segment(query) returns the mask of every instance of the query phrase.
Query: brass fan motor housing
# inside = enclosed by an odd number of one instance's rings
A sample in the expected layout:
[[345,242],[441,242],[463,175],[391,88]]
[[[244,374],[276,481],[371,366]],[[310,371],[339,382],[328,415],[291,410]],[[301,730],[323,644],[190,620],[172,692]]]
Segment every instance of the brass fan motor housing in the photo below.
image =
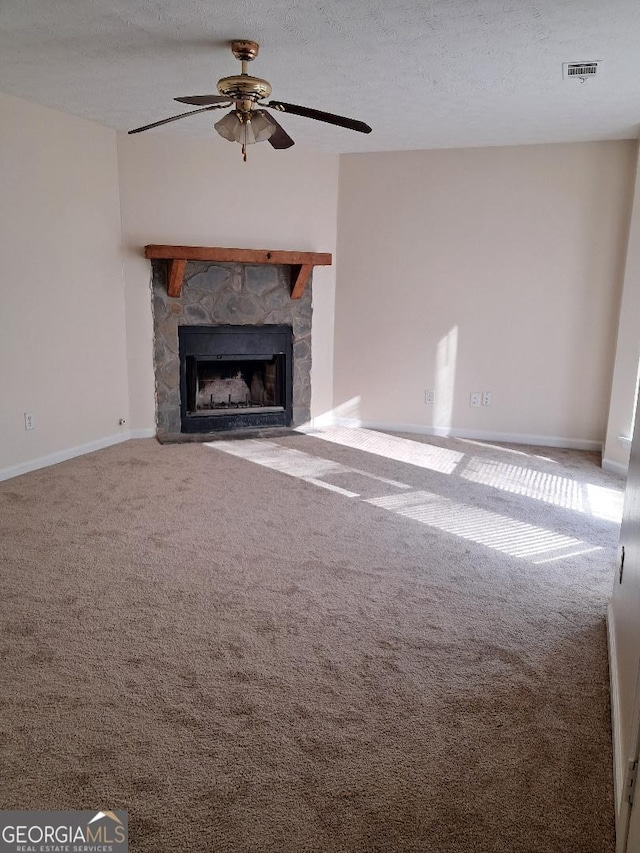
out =
[[219,94],[232,100],[245,100],[258,101],[270,96],[272,89],[271,85],[265,80],[245,74],[227,76],[219,80],[217,86]]
[[268,81],[247,74],[247,63],[255,59],[259,51],[259,45],[256,41],[246,40],[235,40],[231,42],[231,49],[234,55],[242,64],[242,74],[222,78],[218,82],[217,86],[219,94],[237,102],[256,102],[270,96],[272,89]]

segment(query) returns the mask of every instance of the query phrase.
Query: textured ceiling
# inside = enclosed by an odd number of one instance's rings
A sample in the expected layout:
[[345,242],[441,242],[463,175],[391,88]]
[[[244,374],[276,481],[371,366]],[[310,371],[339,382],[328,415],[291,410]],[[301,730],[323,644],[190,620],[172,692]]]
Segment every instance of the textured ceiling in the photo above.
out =
[[[374,128],[368,136],[294,116],[280,116],[280,121],[297,142],[329,151],[374,151],[637,137],[640,118],[640,4],[635,0],[379,0],[253,0],[1,0],[0,5],[0,91],[125,130],[183,112],[187,108],[172,101],[175,96],[215,93],[217,78],[240,71],[227,45],[231,38],[253,38],[261,44],[261,52],[248,71],[271,82],[275,98],[362,119]],[[562,79],[563,61],[603,60],[602,76],[585,82]],[[205,113],[148,133],[211,135],[212,115]]]

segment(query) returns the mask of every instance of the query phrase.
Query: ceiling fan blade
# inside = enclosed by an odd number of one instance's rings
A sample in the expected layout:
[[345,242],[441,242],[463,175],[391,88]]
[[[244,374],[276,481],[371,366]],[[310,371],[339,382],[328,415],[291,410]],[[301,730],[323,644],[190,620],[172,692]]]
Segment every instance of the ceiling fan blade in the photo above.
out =
[[149,124],[132,130],[128,131],[128,135],[139,133],[168,123],[173,122],[192,115],[220,108],[220,106],[210,106],[184,113]]
[[268,120],[276,126],[276,131],[268,138],[268,142],[276,149],[285,149],[289,148],[295,144],[294,141],[279,123],[275,119],[271,114],[268,114]]
[[373,128],[361,121],[302,106],[279,101],[269,101],[268,106],[276,110],[317,120],[332,124],[363,133],[370,133]]
[[225,96],[217,95],[198,95],[173,98],[174,100],[183,103],[199,106],[210,105],[224,103],[230,103],[229,98]]

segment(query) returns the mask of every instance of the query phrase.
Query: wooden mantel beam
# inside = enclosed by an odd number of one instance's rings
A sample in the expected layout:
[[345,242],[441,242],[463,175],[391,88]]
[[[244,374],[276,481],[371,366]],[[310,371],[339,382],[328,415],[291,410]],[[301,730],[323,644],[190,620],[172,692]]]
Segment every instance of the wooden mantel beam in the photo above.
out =
[[163,259],[169,261],[168,292],[169,297],[180,297],[187,261],[206,261],[223,263],[268,264],[289,265],[291,269],[291,299],[301,298],[314,265],[332,265],[332,255],[328,253],[305,252],[278,250],[266,250],[212,247],[175,246],[163,245],[146,245],[144,256],[148,259]]

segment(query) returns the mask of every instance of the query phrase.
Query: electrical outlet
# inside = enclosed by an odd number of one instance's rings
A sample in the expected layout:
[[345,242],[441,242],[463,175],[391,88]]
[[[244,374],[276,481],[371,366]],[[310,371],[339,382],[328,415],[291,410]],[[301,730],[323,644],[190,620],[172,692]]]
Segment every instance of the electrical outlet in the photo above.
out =
[[483,392],[482,393],[481,402],[482,406],[490,406],[491,404],[491,392],[485,391]]
[[481,392],[470,392],[470,400],[469,405],[472,407],[481,407],[481,396],[482,398]]
[[24,414],[25,430],[29,431],[35,429],[34,417],[32,413],[25,413]]
[[425,404],[434,404],[435,402],[435,392],[432,390],[425,390],[425,396],[424,400]]

